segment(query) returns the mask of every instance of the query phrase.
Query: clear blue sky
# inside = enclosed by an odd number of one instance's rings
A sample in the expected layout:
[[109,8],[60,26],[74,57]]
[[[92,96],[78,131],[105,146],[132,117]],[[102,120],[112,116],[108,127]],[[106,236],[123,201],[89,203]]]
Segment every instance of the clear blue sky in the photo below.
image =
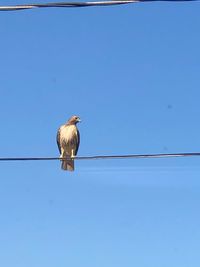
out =
[[[46,9],[15,12],[5,12],[0,14],[1,57],[0,70],[0,116],[1,126],[0,157],[29,156],[59,156],[55,139],[57,128],[73,114],[79,115],[83,121],[79,126],[81,137],[81,143],[78,155],[150,153],[199,152],[200,148],[199,100],[200,96],[200,36],[199,32],[200,18],[199,14],[200,2],[177,3],[157,2],[114,7],[70,9]],[[81,267],[85,266],[90,267],[199,267],[200,233],[200,215],[199,211],[200,195],[200,158],[170,159],[111,160],[103,161],[77,161],[75,173],[64,172],[60,168],[60,163],[56,161],[42,162],[0,162],[0,266],[7,267]]]

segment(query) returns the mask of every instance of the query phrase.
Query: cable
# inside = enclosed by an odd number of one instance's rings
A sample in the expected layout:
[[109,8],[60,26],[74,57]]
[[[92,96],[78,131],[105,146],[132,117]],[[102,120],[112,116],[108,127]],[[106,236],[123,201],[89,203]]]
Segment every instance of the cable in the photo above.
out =
[[165,1],[174,2],[182,2],[195,1],[199,1],[197,0],[112,0],[108,1],[103,1],[83,2],[58,2],[46,3],[36,4],[38,3],[32,4],[15,5],[9,6],[0,6],[0,11],[15,11],[28,9],[41,8],[48,8],[52,7],[56,8],[60,7],[64,8],[75,7],[80,7],[99,6],[105,6],[118,5],[134,3],[141,2],[153,2],[162,1],[167,2]]
[[119,5],[133,3],[141,1],[139,0],[118,0],[116,1],[103,1],[85,2],[57,2],[51,3],[33,4],[29,4],[10,6],[0,6],[0,11],[11,11],[28,9],[39,8],[62,7],[62,8],[65,7],[81,7],[98,6],[102,6]]
[[[109,159],[129,159],[133,158],[137,159],[142,158],[163,158],[182,157],[200,157],[200,152],[194,152],[190,153],[174,153],[166,154],[168,153],[149,154],[140,154],[120,155],[107,155],[87,156],[78,156],[73,159],[75,160],[84,160]],[[72,158],[68,157],[70,158],[51,157],[0,157],[0,161],[37,161],[60,160],[68,160]]]

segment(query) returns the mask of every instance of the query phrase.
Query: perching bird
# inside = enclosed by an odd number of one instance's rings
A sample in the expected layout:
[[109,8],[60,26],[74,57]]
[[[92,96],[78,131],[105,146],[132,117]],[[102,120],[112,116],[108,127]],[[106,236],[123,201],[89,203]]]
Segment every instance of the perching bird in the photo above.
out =
[[77,123],[81,121],[79,117],[77,116],[72,116],[67,122],[67,123],[63,125],[58,129],[57,136],[57,142],[58,148],[60,152],[60,158],[72,158],[67,160],[62,160],[61,168],[64,170],[74,171],[74,161],[73,159],[76,155],[79,147],[80,139],[80,135],[78,130],[76,126]]

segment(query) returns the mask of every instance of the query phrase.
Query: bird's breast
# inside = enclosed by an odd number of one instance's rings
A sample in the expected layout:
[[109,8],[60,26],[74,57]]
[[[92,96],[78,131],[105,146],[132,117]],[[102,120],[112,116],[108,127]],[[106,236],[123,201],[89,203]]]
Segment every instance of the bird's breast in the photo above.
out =
[[63,126],[61,130],[61,140],[65,141],[67,143],[71,141],[72,139],[77,138],[77,129],[75,125],[69,125],[67,126]]

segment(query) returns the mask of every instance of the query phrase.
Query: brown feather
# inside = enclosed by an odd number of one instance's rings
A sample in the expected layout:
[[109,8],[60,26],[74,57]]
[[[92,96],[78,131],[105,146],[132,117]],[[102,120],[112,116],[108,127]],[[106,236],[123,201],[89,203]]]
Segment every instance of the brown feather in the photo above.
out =
[[64,170],[73,171],[74,171],[74,161],[72,160],[62,160],[61,168]]

